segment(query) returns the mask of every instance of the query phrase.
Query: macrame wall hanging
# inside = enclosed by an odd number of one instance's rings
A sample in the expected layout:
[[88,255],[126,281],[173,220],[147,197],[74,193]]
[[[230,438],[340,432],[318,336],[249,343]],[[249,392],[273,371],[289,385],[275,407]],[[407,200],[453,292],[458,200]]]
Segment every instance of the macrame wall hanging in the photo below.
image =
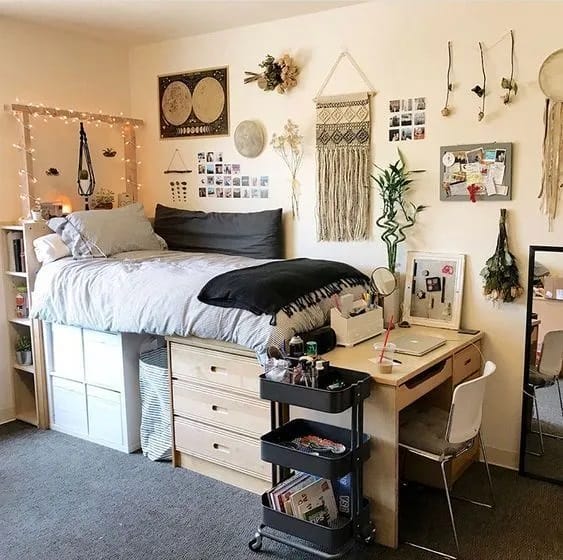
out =
[[82,121],[80,123],[80,135],[79,158],[77,180],[78,190],[78,194],[84,198],[85,206],[85,210],[89,210],[89,197],[91,197],[95,188],[95,177],[90,154],[87,137]]
[[560,195],[563,185],[563,49],[551,54],[542,64],[539,74],[539,81],[540,87],[547,98],[544,115],[544,130],[542,176],[541,190],[538,196],[541,200],[540,210],[547,216],[549,231],[553,231],[553,223],[557,215]]
[[[371,121],[370,120],[370,97],[376,92],[364,73],[350,54],[344,51],[339,56],[321,87],[315,98],[317,118],[316,133],[317,167],[317,217],[318,237],[319,241],[350,241],[367,239],[369,235],[369,211],[370,193],[369,182]],[[364,93],[320,97],[334,73],[342,58],[347,58],[370,89]]]

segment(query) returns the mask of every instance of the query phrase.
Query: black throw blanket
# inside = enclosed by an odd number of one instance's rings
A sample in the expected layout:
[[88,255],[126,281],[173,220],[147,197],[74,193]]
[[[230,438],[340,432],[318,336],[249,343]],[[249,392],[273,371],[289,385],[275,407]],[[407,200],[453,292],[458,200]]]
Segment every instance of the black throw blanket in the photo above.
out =
[[296,259],[277,261],[224,273],[210,280],[203,288],[198,296],[199,301],[214,306],[245,309],[257,315],[268,314],[272,316],[271,324],[276,325],[276,313],[282,309],[290,318],[296,312],[318,303],[323,299],[341,292],[343,288],[369,284],[369,277],[347,264],[331,261],[300,258]]

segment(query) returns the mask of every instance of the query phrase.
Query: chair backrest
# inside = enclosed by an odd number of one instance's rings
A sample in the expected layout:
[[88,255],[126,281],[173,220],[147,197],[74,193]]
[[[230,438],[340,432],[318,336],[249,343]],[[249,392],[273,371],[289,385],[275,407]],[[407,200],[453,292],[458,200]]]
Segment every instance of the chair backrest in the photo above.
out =
[[487,361],[484,366],[483,374],[478,378],[459,384],[454,390],[446,435],[446,440],[453,444],[462,443],[472,439],[476,436],[480,429],[482,417],[482,408],[486,384],[489,376],[495,372],[496,366],[493,362]]
[[551,331],[546,333],[543,339],[541,351],[541,355],[538,369],[541,374],[556,377],[560,375],[563,369],[563,330],[559,330],[555,331]]

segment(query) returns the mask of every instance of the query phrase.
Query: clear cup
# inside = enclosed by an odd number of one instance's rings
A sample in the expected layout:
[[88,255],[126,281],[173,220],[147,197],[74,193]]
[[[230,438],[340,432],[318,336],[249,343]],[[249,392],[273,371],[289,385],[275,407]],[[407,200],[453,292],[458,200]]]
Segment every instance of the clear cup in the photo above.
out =
[[376,365],[377,365],[381,374],[391,374],[393,370],[394,361],[394,356],[396,348],[396,344],[388,342],[385,346],[383,342],[379,342],[374,344]]

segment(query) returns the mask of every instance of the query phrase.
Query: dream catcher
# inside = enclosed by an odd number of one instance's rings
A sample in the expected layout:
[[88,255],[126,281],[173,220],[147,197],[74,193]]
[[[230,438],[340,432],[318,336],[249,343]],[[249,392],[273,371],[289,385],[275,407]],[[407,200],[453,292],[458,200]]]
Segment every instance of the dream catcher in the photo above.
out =
[[89,197],[91,197],[95,188],[95,177],[92,165],[87,137],[82,121],[80,124],[80,137],[79,158],[77,179],[78,189],[78,194],[85,199],[85,210],[89,210]]

